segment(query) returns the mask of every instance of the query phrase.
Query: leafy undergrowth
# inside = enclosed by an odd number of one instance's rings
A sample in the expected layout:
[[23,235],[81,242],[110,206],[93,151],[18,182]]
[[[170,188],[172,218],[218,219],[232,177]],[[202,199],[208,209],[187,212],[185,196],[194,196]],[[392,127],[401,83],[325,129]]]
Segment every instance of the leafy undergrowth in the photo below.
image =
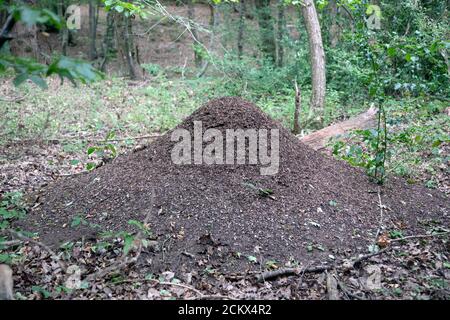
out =
[[[409,101],[389,101],[385,107],[387,115],[388,142],[386,168],[387,174],[392,174],[403,177],[411,184],[420,183],[429,188],[437,188],[446,194],[450,194],[450,118],[448,114],[447,104],[439,101],[426,101],[415,99]],[[374,128],[365,130],[358,130],[336,138],[330,144],[333,154],[338,158],[343,159],[357,166],[367,167],[371,165],[370,150],[372,141],[376,140],[377,132]]]

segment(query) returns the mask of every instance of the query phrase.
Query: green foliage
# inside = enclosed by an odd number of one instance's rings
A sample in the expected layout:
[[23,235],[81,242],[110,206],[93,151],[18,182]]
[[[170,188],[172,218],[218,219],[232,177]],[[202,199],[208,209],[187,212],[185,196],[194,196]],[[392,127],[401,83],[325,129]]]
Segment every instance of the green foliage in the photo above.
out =
[[[1,199],[0,204],[0,230],[9,228],[12,222],[16,220],[21,219],[25,216],[25,210],[23,209],[22,198],[22,194],[18,192],[13,192],[11,193],[5,193]],[[1,248],[1,241],[0,246]]]
[[[0,232],[4,230],[10,229],[13,222],[24,218],[26,213],[24,207],[22,199],[22,194],[18,192],[12,192],[10,193],[5,193],[0,199]],[[0,236],[0,263],[9,263],[19,256],[15,252],[5,251],[9,248],[3,243],[10,240],[5,236]]]
[[386,160],[389,155],[387,148],[388,141],[386,123],[386,116],[383,108],[378,113],[378,124],[377,129],[355,130],[354,134],[358,135],[363,142],[363,146],[355,144],[348,145],[341,141],[337,141],[333,146],[333,154],[338,157],[350,163],[351,165],[365,168],[368,175],[375,181],[380,184],[384,182],[386,173],[385,166]]
[[133,1],[127,2],[129,1],[113,0],[102,0],[105,6],[106,11],[114,10],[120,14],[124,14],[127,17],[135,15],[139,15],[142,18],[146,18],[148,13],[143,9],[147,6],[141,1]]
[[45,89],[47,88],[47,84],[44,78],[55,74],[63,80],[65,78],[69,79],[75,86],[77,81],[84,83],[88,83],[96,81],[102,78],[102,74],[93,68],[90,64],[83,61],[62,56],[56,59],[53,63],[48,66],[43,64],[38,63],[31,59],[14,57],[15,56],[0,56],[0,72],[5,72],[8,68],[12,68],[16,73],[17,75],[14,79],[14,85],[18,86],[28,79],[32,81],[41,88]]
[[[97,145],[88,147],[87,151],[87,155],[90,156],[95,153],[99,158],[103,159],[103,161],[108,161],[113,159],[117,157],[117,150],[114,144],[109,141],[115,138],[115,131],[110,131],[102,142]],[[90,171],[96,168],[96,163],[90,162],[86,164],[86,169]]]
[[15,20],[23,22],[28,28],[36,24],[46,24],[51,25],[57,28],[57,29],[61,28],[62,24],[60,18],[53,12],[47,9],[36,9],[23,5],[18,6],[14,6],[10,8],[11,13],[12,13]]
[[[62,79],[68,78],[75,86],[77,80],[83,83],[88,83],[99,80],[103,76],[100,72],[96,70],[88,63],[75,59],[63,56],[57,57],[49,66],[37,62],[31,59],[18,57],[7,54],[0,54],[0,74],[5,72],[10,68],[14,70],[17,75],[14,79],[14,84],[18,86],[28,79],[43,89],[47,89],[47,84],[44,78],[56,74]],[[58,16],[48,9],[37,9],[23,5],[18,6],[12,6],[8,7],[15,20],[22,22],[29,27],[36,24],[48,24],[60,29],[62,24]]]

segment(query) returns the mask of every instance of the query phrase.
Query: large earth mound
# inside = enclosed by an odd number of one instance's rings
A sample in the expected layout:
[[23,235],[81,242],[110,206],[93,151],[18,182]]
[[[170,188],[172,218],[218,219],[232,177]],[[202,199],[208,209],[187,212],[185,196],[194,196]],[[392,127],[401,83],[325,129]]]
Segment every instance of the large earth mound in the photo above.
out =
[[370,182],[364,172],[345,163],[325,156],[309,148],[252,104],[239,98],[227,97],[211,101],[196,111],[176,128],[194,131],[194,121],[202,121],[203,130],[214,128],[223,132],[227,129],[280,129],[280,167],[276,175],[260,175],[261,164],[177,165],[171,161],[171,152],[176,142],[171,141],[171,132],[167,133],[141,151],[120,157],[88,174],[64,178],[43,190],[39,200],[41,204],[30,213],[25,223],[28,228],[40,232],[41,240],[50,244],[94,236],[95,228],[84,225],[70,227],[74,217],[80,216],[90,223],[100,225],[102,230],[132,230],[128,220],[142,220],[150,212],[149,226],[160,248],[150,254],[156,268],[176,268],[192,265],[220,268],[224,271],[239,270],[247,266],[249,256],[255,256],[258,260],[283,262],[294,260],[307,264],[367,251],[367,246],[373,243],[381,225],[388,229],[402,229],[404,234],[422,231],[423,225],[435,221],[448,225],[449,201],[443,194],[418,186],[407,185],[402,179],[391,178],[381,190],[382,216],[377,185]]

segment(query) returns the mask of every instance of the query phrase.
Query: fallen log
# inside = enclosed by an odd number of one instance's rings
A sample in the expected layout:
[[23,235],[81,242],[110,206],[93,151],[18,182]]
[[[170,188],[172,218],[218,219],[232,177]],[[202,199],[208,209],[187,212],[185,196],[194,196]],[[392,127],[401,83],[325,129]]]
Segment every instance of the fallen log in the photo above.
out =
[[301,141],[316,150],[320,150],[324,148],[329,139],[338,135],[344,134],[352,130],[359,129],[365,129],[373,127],[376,125],[376,115],[379,110],[372,105],[367,111],[347,120],[334,124],[300,138],[300,142]]

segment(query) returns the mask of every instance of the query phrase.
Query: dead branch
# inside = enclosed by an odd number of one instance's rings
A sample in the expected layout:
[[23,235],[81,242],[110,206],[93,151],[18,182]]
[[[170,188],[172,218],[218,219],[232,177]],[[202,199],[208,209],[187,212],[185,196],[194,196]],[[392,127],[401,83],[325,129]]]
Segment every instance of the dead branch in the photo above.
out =
[[340,135],[344,134],[352,130],[359,129],[364,129],[369,128],[375,125],[375,120],[378,110],[373,106],[365,112],[357,116],[341,122],[332,125],[307,135],[300,138],[300,141],[306,144],[312,148],[316,150],[320,150],[325,148],[326,144],[330,138]]
[[398,238],[390,240],[392,242],[404,241],[407,240],[412,239],[425,238],[436,237],[446,235],[450,233],[450,231],[445,231],[443,232],[432,234],[414,235],[402,237],[403,238]]
[[331,273],[328,273],[327,271],[327,277],[326,282],[328,297],[329,300],[340,300],[338,288],[338,282],[335,276]]
[[66,270],[66,266],[64,262],[61,259],[50,247],[45,244],[30,237],[28,237],[19,232],[16,231],[12,229],[6,229],[1,231],[3,232],[1,233],[7,233],[13,237],[17,238],[22,241],[29,242],[41,247],[49,253],[52,257],[54,259],[58,262],[60,266],[64,272]]
[[381,199],[381,194],[380,187],[378,187],[377,193],[378,197],[380,212],[380,217],[379,226],[376,234],[375,241],[375,245],[377,242],[377,240],[380,233],[383,228],[383,205]]
[[0,102],[1,101],[9,103],[17,103],[22,101],[26,99],[30,94],[30,91],[22,96],[7,98],[0,98]]
[[[262,282],[268,280],[277,278],[283,276],[296,276],[303,273],[318,273],[326,271],[333,269],[346,268],[346,263],[339,265],[319,265],[314,267],[304,268],[286,268],[280,269],[273,271],[267,271],[256,275],[256,282]],[[389,250],[390,246],[377,252],[364,255],[350,259],[351,267],[361,262],[370,258],[381,254]]]

